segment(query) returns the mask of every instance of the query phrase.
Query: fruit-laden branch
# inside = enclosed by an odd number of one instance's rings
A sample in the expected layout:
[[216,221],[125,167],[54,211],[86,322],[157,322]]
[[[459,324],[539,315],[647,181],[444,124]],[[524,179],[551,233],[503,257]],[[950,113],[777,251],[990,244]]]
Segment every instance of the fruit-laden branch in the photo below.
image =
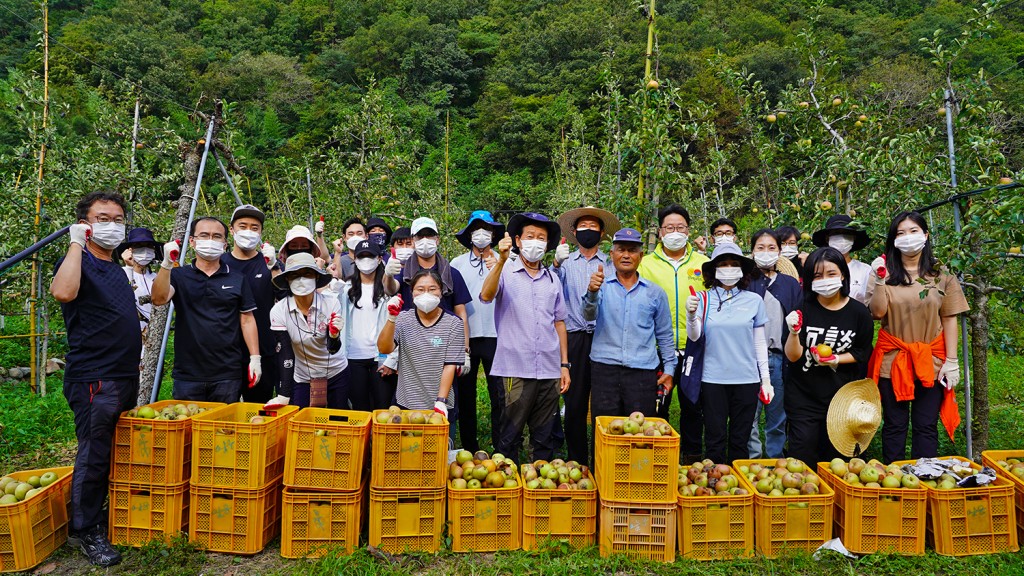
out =
[[838,143],[842,151],[846,152],[847,148],[845,140],[824,117],[821,111],[821,107],[814,91],[818,77],[817,63],[815,59],[811,57],[810,61],[812,66],[812,78],[808,82],[808,90],[816,111],[816,115],[819,121]]

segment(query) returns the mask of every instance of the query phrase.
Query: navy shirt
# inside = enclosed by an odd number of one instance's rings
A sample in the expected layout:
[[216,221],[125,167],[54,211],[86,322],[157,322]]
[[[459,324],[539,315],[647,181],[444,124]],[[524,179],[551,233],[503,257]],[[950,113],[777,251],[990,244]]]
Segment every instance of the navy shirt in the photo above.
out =
[[211,277],[191,264],[171,270],[170,282],[174,290],[173,302],[175,306],[175,360],[172,375],[177,380],[208,382],[232,379],[243,380],[247,378],[248,354],[241,331],[240,316],[241,312],[253,312],[257,305],[241,271],[221,261],[221,267]]
[[[271,361],[275,353],[275,338],[270,329],[270,312],[275,303],[274,290],[271,271],[267,267],[262,254],[257,253],[254,257],[247,260],[241,260],[230,253],[225,253],[220,260],[232,269],[238,271],[244,276],[254,300],[256,307],[253,313],[258,331],[260,352],[264,363]],[[242,347],[244,355],[248,357],[248,350],[243,341]]]
[[[67,335],[69,351],[66,357],[65,382],[95,382],[101,380],[138,379],[142,347],[141,334],[133,289],[121,266],[114,262],[97,258],[87,250],[83,250],[82,258],[80,287],[76,298],[70,302],[61,304]],[[59,269],[64,260],[63,256],[56,264],[55,271]]]

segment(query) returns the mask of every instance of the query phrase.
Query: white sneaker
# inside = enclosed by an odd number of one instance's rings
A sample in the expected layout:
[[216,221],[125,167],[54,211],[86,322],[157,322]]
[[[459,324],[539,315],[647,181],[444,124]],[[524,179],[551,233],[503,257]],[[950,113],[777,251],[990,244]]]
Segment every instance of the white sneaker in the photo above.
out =
[[264,409],[267,410],[279,409],[283,407],[288,405],[290,401],[290,397],[286,397],[281,395],[279,395],[269,401],[264,405]]

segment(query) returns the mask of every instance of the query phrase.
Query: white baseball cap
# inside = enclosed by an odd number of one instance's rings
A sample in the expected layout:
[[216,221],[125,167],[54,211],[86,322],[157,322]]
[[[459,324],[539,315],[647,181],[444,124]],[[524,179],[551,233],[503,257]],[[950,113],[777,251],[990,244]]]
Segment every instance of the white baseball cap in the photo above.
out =
[[438,233],[438,228],[435,221],[431,218],[427,217],[418,217],[412,223],[410,227],[412,236],[416,236],[420,231],[428,229]]

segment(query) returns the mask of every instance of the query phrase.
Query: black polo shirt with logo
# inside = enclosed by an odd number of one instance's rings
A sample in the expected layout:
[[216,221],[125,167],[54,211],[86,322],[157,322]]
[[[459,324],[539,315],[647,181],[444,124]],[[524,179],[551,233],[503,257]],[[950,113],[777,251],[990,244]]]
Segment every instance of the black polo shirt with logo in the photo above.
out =
[[210,276],[197,268],[194,263],[171,270],[170,284],[174,289],[173,301],[175,308],[175,356],[172,377],[177,380],[207,382],[233,379],[242,381],[247,378],[248,356],[241,330],[240,319],[241,312],[253,312],[257,306],[245,277],[240,270],[221,261],[218,271]]
[[[245,260],[239,259],[229,252],[221,256],[221,261],[232,269],[240,272],[244,277],[257,307],[253,312],[259,336],[259,347],[264,367],[275,355],[276,339],[270,329],[270,312],[275,302],[274,287],[271,281],[273,272],[267,268],[263,255],[258,253],[252,258]],[[243,352],[248,355],[247,349],[243,343]]]

